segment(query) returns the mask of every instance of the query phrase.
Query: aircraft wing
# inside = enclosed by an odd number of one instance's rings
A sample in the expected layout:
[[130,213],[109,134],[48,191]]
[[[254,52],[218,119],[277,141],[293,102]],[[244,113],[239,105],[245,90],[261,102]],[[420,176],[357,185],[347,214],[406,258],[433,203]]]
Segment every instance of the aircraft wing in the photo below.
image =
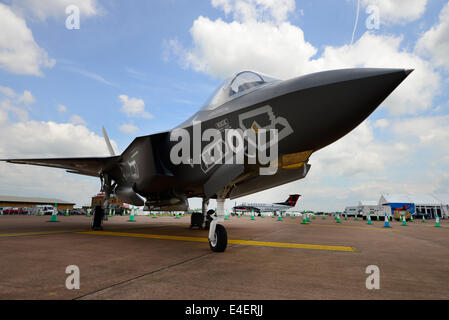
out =
[[72,173],[90,176],[99,177],[101,171],[106,169],[112,165],[115,164],[119,157],[118,155],[113,157],[100,157],[78,158],[61,158],[39,159],[0,159],[0,161],[5,161],[10,163],[19,164],[23,164],[65,169],[70,173]]

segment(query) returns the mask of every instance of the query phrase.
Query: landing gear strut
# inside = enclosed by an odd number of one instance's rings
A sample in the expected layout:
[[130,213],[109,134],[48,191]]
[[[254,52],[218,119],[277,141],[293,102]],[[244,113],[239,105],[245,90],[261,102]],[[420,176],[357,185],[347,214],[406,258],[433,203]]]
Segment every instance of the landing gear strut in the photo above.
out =
[[224,209],[225,197],[217,197],[217,209],[210,224],[209,233],[209,244],[212,251],[217,252],[224,252],[227,246],[227,233],[225,227],[216,223],[220,222],[224,222]]
[[202,209],[203,219],[203,223],[206,224],[207,222],[207,210],[209,203],[209,199],[205,198],[203,198],[202,201]]
[[91,228],[94,230],[103,230],[102,224],[103,220],[107,220],[107,213],[109,210],[110,198],[112,191],[111,179],[110,179],[109,175],[103,172],[100,176],[101,182],[101,192],[104,192],[105,194],[104,208],[100,206],[96,206],[94,213]]
[[103,230],[102,223],[103,218],[105,213],[102,207],[100,206],[96,206],[96,208],[95,208],[92,222],[91,229],[96,231]]

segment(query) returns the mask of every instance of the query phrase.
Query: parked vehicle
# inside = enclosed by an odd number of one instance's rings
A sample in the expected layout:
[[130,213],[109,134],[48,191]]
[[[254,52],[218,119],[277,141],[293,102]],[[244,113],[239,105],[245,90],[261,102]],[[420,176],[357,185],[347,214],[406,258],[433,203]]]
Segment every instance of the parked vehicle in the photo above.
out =
[[22,212],[24,211],[20,208],[16,208],[18,207],[10,209],[10,214],[16,215],[24,213]]
[[86,215],[87,213],[82,209],[74,209],[69,213],[72,215]]
[[431,219],[431,215],[426,213],[417,213],[419,212],[416,213],[413,215],[414,219],[422,219],[424,215],[425,220],[426,219],[427,220]]
[[43,214],[44,215],[52,215],[55,209],[53,206],[49,205],[38,205],[32,209],[32,214],[36,214],[37,216],[41,211]]

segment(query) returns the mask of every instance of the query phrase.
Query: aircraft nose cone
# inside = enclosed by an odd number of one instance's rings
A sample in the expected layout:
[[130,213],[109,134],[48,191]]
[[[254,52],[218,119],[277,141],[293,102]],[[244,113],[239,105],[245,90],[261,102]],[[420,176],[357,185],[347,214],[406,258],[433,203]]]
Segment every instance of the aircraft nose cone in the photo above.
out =
[[[290,99],[295,106],[291,108],[289,118],[296,118],[294,129],[296,139],[304,142],[301,147],[305,150],[317,150],[339,139],[351,131],[369,116],[413,70],[395,69],[346,69],[319,73],[294,79],[295,84],[290,83],[291,87],[296,86],[296,92],[291,94]],[[300,137],[309,137],[307,140]]]

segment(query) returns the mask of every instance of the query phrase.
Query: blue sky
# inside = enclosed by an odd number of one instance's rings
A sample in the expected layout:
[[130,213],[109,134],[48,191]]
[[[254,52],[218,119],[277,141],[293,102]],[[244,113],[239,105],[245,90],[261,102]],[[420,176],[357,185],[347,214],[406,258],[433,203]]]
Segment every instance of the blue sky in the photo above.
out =
[[[101,125],[105,126],[120,152],[136,137],[171,129],[194,113],[198,109],[224,77],[243,68],[249,68],[284,78],[332,68],[359,66],[411,67],[417,69],[410,85],[389,100],[343,142],[313,155],[311,175],[304,180],[244,199],[279,201],[288,192],[304,194],[303,206],[315,210],[339,210],[363,198],[376,201],[382,192],[449,192],[447,172],[449,157],[442,149],[449,136],[445,125],[449,111],[448,79],[449,59],[444,58],[446,47],[437,43],[449,42],[447,1],[433,0],[394,1],[390,0],[361,0],[354,44],[350,46],[356,15],[357,1],[302,1],[284,0],[276,2],[265,0],[176,0],[128,1],[0,0],[0,15],[9,15],[0,24],[0,36],[7,33],[6,40],[0,40],[0,95],[0,111],[6,124],[1,134],[4,142],[0,144],[0,157],[23,156],[37,157],[105,154],[106,150],[101,139]],[[98,183],[88,178],[74,177],[50,169],[24,170],[1,165],[0,170],[0,193],[39,196],[58,196],[84,204],[98,187]],[[80,30],[66,30],[66,5],[80,3]],[[365,22],[369,15],[364,11],[370,3],[378,7],[380,16],[379,29],[368,30]],[[15,148],[13,142],[20,144],[11,132],[26,132],[33,137],[41,134],[41,139],[27,141],[35,148]],[[16,57],[36,50],[39,59],[19,63],[6,54],[9,49],[15,52]],[[55,187],[49,190],[45,183],[31,187],[25,181],[37,174]],[[74,143],[74,148],[79,146],[81,139],[86,139],[82,154],[71,154],[67,144]],[[223,53],[222,46],[230,50],[225,57],[211,53],[214,49]],[[26,91],[33,97],[26,104],[22,98]],[[16,63],[30,64],[27,72],[18,67]],[[69,189],[61,187],[61,179],[68,180]],[[33,34],[21,40],[26,30]],[[70,131],[76,129],[78,133],[71,138]],[[49,122],[57,124],[49,130]],[[248,41],[240,42],[246,36]]]

